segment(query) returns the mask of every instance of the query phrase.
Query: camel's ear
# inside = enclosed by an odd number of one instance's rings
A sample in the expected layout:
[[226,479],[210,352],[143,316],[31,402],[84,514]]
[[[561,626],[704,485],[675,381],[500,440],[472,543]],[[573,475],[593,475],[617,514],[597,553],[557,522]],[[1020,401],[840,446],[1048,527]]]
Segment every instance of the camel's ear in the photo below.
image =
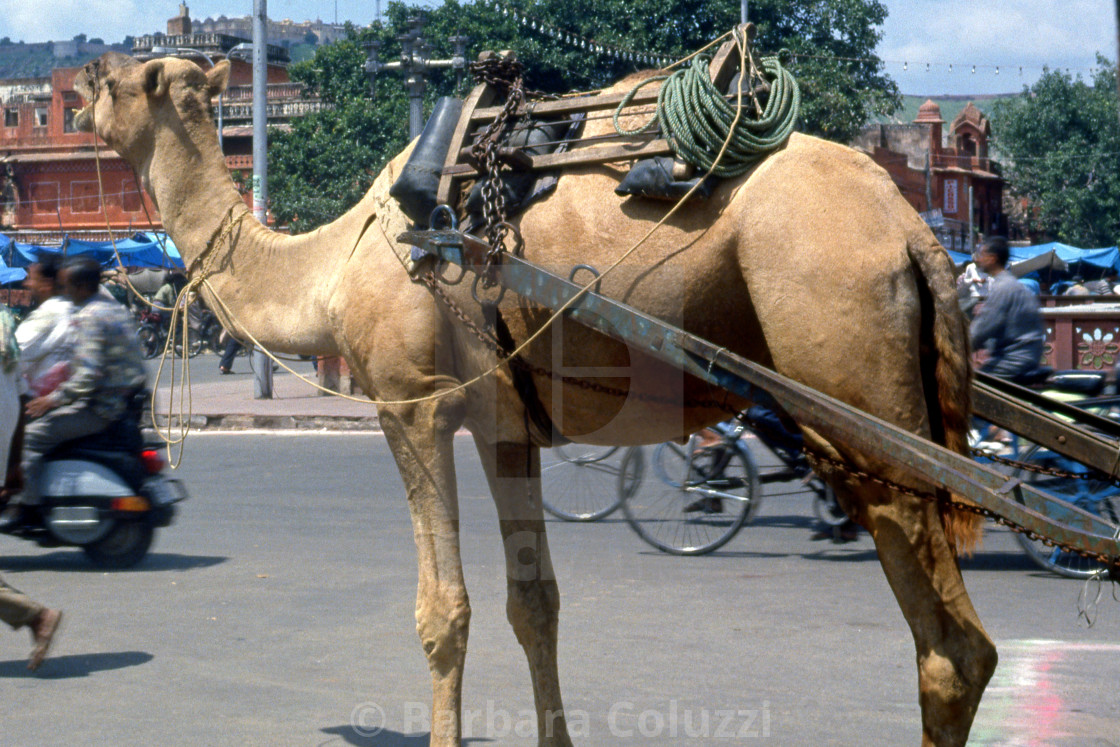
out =
[[143,72],[144,90],[150,97],[161,98],[167,94],[169,88],[170,82],[163,60],[153,60],[145,63]]
[[211,98],[221,95],[226,89],[229,81],[230,67],[230,62],[227,60],[221,60],[208,71],[206,73],[208,91]]

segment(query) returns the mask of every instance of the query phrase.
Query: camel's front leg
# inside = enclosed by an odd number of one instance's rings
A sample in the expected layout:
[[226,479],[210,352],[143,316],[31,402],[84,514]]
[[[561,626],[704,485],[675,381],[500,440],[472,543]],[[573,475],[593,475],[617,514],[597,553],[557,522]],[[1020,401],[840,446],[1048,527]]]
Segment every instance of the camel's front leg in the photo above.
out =
[[557,665],[557,649],[559,594],[549,554],[541,501],[539,448],[523,444],[509,443],[489,444],[476,438],[476,442],[496,504],[506,560],[507,582],[507,616],[528,658],[536,706],[539,744],[551,747],[566,747],[571,745],[562,704]]
[[461,690],[471,611],[463,577],[459,540],[459,522],[452,438],[462,419],[457,397],[450,397],[407,408],[381,408],[379,417],[406,487],[418,554],[419,574],[416,610],[417,629],[430,669],[433,689],[431,746],[459,747],[461,739]]
[[883,569],[915,639],[919,673],[919,693],[923,726],[922,744],[942,747],[965,744],[982,695],[997,663],[996,648],[984,629],[967,594],[959,569],[945,535],[935,503],[887,491],[866,483],[857,491],[846,490],[874,539]]

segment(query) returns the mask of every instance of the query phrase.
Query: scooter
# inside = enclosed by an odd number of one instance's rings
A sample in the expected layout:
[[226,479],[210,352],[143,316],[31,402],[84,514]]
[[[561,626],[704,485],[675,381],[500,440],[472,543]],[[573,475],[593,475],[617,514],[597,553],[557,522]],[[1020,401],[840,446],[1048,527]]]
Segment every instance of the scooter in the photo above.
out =
[[163,473],[166,464],[158,444],[145,443],[138,424],[146,395],[136,395],[125,416],[106,431],[66,443],[46,456],[36,492],[40,496],[38,504],[21,506],[19,521],[0,528],[1,533],[35,542],[44,547],[79,546],[96,566],[108,569],[120,569],[134,566],[145,557],[154,539],[156,529],[170,526],[176,513],[175,505],[189,496],[179,480],[167,478]]

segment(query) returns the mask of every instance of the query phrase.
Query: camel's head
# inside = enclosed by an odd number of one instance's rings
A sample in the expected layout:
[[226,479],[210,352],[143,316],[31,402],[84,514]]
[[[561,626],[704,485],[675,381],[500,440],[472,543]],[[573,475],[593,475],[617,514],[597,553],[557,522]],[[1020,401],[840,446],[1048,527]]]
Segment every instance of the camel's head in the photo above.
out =
[[80,131],[95,132],[111,147],[136,165],[152,151],[154,131],[160,126],[168,127],[177,132],[195,132],[199,126],[211,126],[211,99],[226,89],[230,64],[224,59],[205,72],[193,62],[177,58],[165,58],[141,62],[121,53],[108,52],[84,66],[75,79],[74,88],[90,103],[75,116],[75,125]]

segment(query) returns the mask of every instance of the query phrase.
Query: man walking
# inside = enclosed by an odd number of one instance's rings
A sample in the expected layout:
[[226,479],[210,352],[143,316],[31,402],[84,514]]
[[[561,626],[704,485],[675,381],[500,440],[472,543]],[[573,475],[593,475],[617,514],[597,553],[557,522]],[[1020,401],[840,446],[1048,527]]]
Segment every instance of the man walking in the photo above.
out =
[[19,591],[9,586],[0,577],[0,620],[16,629],[26,626],[30,628],[33,643],[33,647],[28,664],[29,670],[36,671],[46,657],[62,619],[62,614],[60,610],[46,608]]

